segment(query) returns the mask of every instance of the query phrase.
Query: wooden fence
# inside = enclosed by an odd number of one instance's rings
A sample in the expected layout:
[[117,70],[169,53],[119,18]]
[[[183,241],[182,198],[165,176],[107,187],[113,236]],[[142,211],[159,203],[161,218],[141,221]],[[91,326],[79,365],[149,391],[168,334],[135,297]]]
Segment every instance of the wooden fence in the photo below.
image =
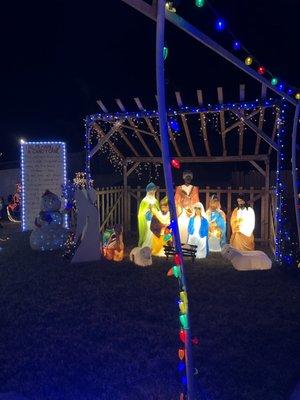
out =
[[[227,216],[227,236],[229,240],[231,232],[229,223],[232,211],[235,207],[235,201],[238,196],[242,194],[246,196],[254,209],[256,217],[256,225],[254,233],[256,242],[262,242],[262,244],[269,244],[272,249],[274,249],[275,227],[274,217],[276,208],[274,191],[268,190],[264,188],[258,189],[251,187],[247,189],[242,187],[236,188],[222,188],[220,187],[214,188],[208,187],[199,189],[200,195],[200,200],[207,210],[209,204],[209,200],[212,194],[217,194],[220,199],[222,207]],[[137,232],[137,214],[140,202],[146,193],[145,188],[139,187],[135,188],[128,186],[127,190],[122,187],[110,187],[98,189],[98,209],[100,218],[100,232],[103,232],[107,227],[111,227],[117,224],[123,224],[125,236],[130,232]],[[157,194],[158,200],[166,195],[165,189],[158,189]]]

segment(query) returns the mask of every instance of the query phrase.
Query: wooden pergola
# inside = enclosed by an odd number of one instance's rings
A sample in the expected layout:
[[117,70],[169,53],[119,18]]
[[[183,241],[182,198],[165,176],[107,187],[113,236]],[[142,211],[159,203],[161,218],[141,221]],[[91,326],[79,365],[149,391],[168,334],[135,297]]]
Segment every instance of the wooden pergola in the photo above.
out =
[[[182,163],[250,163],[264,178],[264,185],[261,194],[263,201],[261,213],[266,220],[260,223],[267,228],[260,228],[268,231],[270,212],[270,159],[273,150],[278,151],[277,135],[280,124],[280,116],[282,100],[268,98],[266,86],[262,85],[259,99],[251,102],[245,100],[246,86],[242,83],[239,87],[239,101],[235,103],[223,103],[224,94],[222,86],[216,89],[216,104],[204,104],[204,92],[200,89],[195,92],[195,106],[184,106],[181,92],[175,92],[174,98],[177,104],[176,108],[168,109],[168,130],[171,152],[172,156]],[[108,150],[108,158],[119,164],[123,171],[123,184],[124,196],[123,219],[125,228],[130,225],[130,197],[128,193],[128,177],[142,164],[162,164],[161,147],[158,125],[158,110],[145,110],[142,100],[136,97],[134,101],[136,105],[136,110],[127,110],[120,99],[115,100],[118,111],[109,112],[102,100],[97,101],[102,112],[87,117],[86,130],[87,170],[90,170],[90,161],[99,151]],[[261,240],[267,242],[270,237],[266,231]],[[249,196],[254,200],[258,193]]]

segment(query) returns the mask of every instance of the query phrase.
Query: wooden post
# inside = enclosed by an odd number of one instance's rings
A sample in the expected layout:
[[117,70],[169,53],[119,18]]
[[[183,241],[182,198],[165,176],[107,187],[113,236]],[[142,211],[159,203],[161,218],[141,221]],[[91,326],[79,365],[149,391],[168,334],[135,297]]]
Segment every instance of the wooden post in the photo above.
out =
[[99,187],[97,190],[97,207],[98,213],[98,217],[99,233],[100,231],[101,222],[100,219],[100,202]]
[[126,237],[129,228],[128,225],[128,216],[127,212],[128,208],[127,209],[128,201],[128,188],[127,169],[127,162],[125,162],[123,166],[123,222],[122,220],[123,229],[125,237]]
[[265,209],[266,209],[265,213],[266,217],[265,230],[265,238],[266,242],[270,244],[269,240],[270,240],[270,192],[270,165],[269,160],[265,162],[266,171],[265,180],[265,186],[266,190],[265,199]]
[[206,194],[205,199],[205,208],[206,210],[209,206],[210,192],[209,193],[210,187],[208,186],[206,186],[205,190],[206,188],[205,196]]
[[267,217],[265,213],[265,189],[264,187],[262,188],[263,192],[261,198],[261,238],[263,244],[265,240],[265,221]]
[[[182,253],[181,243],[176,212],[173,186],[173,182],[170,159],[169,142],[167,123],[167,117],[165,95],[165,87],[164,64],[163,52],[164,44],[165,18],[165,0],[157,0],[157,7],[156,42],[156,79],[158,102],[159,124],[161,140],[163,165],[166,188],[168,199],[170,212],[170,216],[172,223],[172,231],[174,240],[175,250],[180,258],[182,275],[180,285],[182,290],[188,293]],[[192,356],[191,331],[189,312],[187,312],[186,315],[187,323],[185,346],[185,356],[187,383],[187,390],[188,400],[194,400],[194,372]]]

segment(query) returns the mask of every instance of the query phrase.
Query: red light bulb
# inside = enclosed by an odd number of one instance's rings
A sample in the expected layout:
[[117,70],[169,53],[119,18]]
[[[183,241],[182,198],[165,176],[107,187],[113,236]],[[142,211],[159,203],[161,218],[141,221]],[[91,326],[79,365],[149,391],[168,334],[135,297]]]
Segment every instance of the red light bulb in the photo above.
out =
[[186,332],[182,329],[181,328],[179,335],[179,337],[182,343],[185,343],[186,339]]
[[173,167],[174,168],[176,169],[180,169],[180,161],[175,159],[172,159],[171,164]]
[[176,265],[180,265],[181,263],[180,256],[177,254],[175,254],[174,259],[174,264]]
[[257,71],[260,75],[264,75],[266,71],[265,67],[263,66],[259,66],[257,70]]

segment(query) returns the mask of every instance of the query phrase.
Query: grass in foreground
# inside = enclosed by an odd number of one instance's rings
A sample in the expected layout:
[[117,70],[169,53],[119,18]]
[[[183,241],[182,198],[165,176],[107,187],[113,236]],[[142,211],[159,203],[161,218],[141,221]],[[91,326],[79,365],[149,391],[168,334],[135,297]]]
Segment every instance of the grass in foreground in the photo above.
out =
[[[178,326],[177,291],[177,279],[165,277],[171,264],[163,260],[156,260],[153,266],[145,269],[139,268],[126,261],[120,264],[104,261],[89,264],[71,265],[61,258],[61,254],[35,253],[29,247],[28,235],[12,231],[11,240],[2,244],[0,274],[0,392],[16,391],[33,400],[133,400],[167,400],[178,399],[180,390],[177,373]],[[199,337],[200,345],[194,348],[195,365],[200,373],[196,377],[202,400],[285,400],[293,386],[300,377],[300,284],[299,277],[290,276],[279,270],[248,272],[238,272],[216,255],[195,264],[187,263],[193,335]]]

